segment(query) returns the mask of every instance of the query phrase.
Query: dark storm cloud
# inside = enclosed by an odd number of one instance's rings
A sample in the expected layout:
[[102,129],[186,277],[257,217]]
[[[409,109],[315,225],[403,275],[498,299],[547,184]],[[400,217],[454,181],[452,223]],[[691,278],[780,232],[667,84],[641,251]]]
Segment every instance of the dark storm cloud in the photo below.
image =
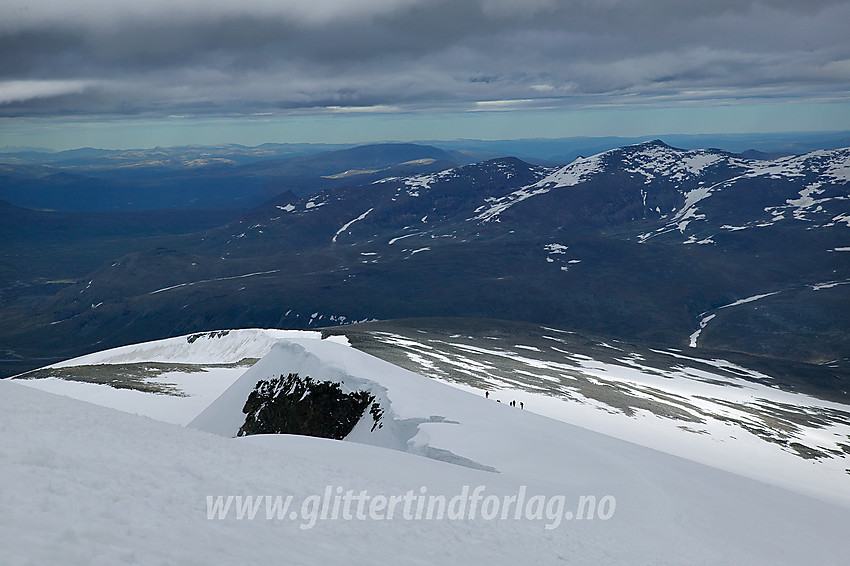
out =
[[590,1],[518,0],[248,0],[238,3],[220,0],[109,2],[102,0],[72,0],[61,5],[8,0],[0,30],[0,114],[8,116],[66,114],[235,114],[322,107],[361,107],[505,109],[515,105],[529,107],[640,104],[780,98],[825,100],[844,98],[850,90],[850,45],[846,30],[850,9],[848,1],[716,1],[710,2],[596,0]]

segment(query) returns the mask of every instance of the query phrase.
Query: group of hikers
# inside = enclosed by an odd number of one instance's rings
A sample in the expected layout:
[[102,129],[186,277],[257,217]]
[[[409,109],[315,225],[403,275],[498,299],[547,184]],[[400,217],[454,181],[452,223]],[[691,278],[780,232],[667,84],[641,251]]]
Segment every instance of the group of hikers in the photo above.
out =
[[[517,402],[513,399],[509,404],[510,406],[515,407],[517,406]],[[485,391],[485,398],[489,399],[490,396],[489,391]],[[519,402],[519,407],[524,410],[524,404],[521,400],[521,402]],[[497,399],[496,402],[501,403],[501,400]]]

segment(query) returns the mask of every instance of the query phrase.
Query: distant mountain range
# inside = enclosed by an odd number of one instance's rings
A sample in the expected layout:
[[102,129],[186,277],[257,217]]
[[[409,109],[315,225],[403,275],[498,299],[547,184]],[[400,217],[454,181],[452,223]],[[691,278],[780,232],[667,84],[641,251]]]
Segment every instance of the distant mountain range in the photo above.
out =
[[364,183],[389,174],[413,174],[470,162],[463,154],[415,144],[382,144],[323,151],[327,146],[269,144],[252,148],[240,146],[159,148],[147,150],[101,150],[88,148],[55,153],[21,152],[0,155],[0,199],[17,206],[39,209],[82,211],[176,209],[228,209],[247,210],[285,190],[306,194],[350,183],[355,176]]
[[458,155],[420,146],[390,146],[391,157],[381,161],[378,148],[336,152],[330,156],[243,165],[258,175],[319,162],[309,173],[333,184],[305,195],[295,185],[224,226],[166,240],[111,261],[43,300],[3,310],[0,345],[14,368],[36,367],[35,357],[67,357],[96,349],[198,331],[239,327],[311,328],[377,319],[447,316],[527,321],[669,347],[723,350],[833,367],[846,386],[850,342],[850,149],[824,150],[799,156],[742,155],[716,150],[679,150],[656,140],[602,152],[559,167],[546,167],[507,157],[463,166]]
[[[85,211],[219,208],[244,212],[286,190],[302,195],[354,183],[366,183],[391,175],[412,175],[511,155],[533,164],[551,166],[570,162],[579,157],[647,141],[647,137],[573,137],[552,139],[488,140],[464,140],[412,143],[386,143],[358,146],[349,144],[267,143],[252,148],[236,144],[119,150],[84,148],[53,152],[40,148],[0,147],[0,199],[21,207],[52,210]],[[758,159],[771,158],[850,146],[850,132],[707,135],[664,135],[666,142],[684,148],[720,148]]]

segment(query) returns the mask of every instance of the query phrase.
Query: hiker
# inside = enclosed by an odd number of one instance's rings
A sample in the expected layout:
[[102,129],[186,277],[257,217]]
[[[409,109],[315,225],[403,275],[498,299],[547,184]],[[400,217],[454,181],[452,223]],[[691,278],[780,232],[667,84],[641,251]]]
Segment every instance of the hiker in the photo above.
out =
[[520,402],[520,408],[523,409],[524,409],[524,403],[522,402]]
[[489,391],[485,392],[485,398],[488,398],[489,400]]

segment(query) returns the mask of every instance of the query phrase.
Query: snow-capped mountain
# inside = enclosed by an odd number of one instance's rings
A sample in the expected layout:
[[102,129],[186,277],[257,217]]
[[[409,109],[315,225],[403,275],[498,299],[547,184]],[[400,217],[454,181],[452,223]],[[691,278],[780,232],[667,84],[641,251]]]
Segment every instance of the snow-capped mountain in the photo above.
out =
[[[794,467],[790,453],[757,482],[751,478],[759,462],[731,473],[588,430],[604,420],[618,421],[608,410],[629,398],[666,398],[668,412],[709,396],[720,419],[744,408],[748,394],[768,405],[803,411],[812,417],[801,437],[839,431],[839,425],[817,422],[816,409],[844,410],[803,395],[774,397],[767,388],[752,387],[755,379],[768,386],[771,378],[732,364],[664,352],[680,369],[666,372],[654,361],[623,351],[617,363],[577,353],[576,344],[550,328],[541,332],[554,348],[549,352],[518,336],[506,343],[497,336],[447,336],[365,332],[350,326],[351,340],[363,342],[366,333],[389,353],[447,376],[454,385],[419,375],[348,346],[348,337],[321,339],[319,333],[255,330],[216,331],[106,351],[55,365],[29,381],[0,381],[3,424],[4,513],[0,519],[0,548],[9,563],[126,564],[257,562],[283,556],[294,563],[374,563],[376,558],[417,565],[449,560],[506,564],[563,560],[580,563],[763,564],[842,563],[844,527],[850,517],[846,474],[831,474],[820,460]],[[291,371],[370,390],[384,404],[384,426],[377,430],[359,426],[343,441],[284,435],[235,436],[247,395],[256,382]],[[756,422],[745,417],[726,435],[717,428],[679,433],[708,437],[728,449],[729,462],[745,446],[755,459],[769,453],[743,436]],[[610,429],[642,429],[649,438],[657,420],[650,411]],[[578,387],[571,396],[553,397],[553,374],[572,375]],[[579,408],[594,383],[612,394],[594,407]],[[79,382],[108,369],[119,370],[112,385]],[[486,377],[494,359],[522,383],[508,381],[506,373]],[[675,454],[686,443],[674,441],[668,428],[666,450]],[[545,358],[561,349],[561,364]],[[60,390],[72,400],[35,389]],[[596,344],[596,351],[620,347],[615,344]],[[219,371],[245,365],[225,377]],[[167,408],[160,399],[167,396],[175,401]]]
[[[527,199],[555,192],[567,199],[575,198],[572,188],[579,187],[610,196],[619,196],[619,204],[627,207],[639,203],[640,209],[629,208],[635,215],[628,220],[641,219],[661,223],[660,228],[638,236],[640,242],[674,231],[682,235],[681,243],[713,244],[709,237],[698,237],[708,231],[736,231],[754,227],[765,228],[787,218],[810,223],[807,227],[826,228],[847,222],[847,183],[850,179],[850,148],[768,160],[748,159],[718,150],[679,150],[656,141],[608,151],[588,158],[580,158],[568,165],[550,172],[534,184],[520,188],[508,195],[490,200],[490,206],[482,206],[476,220],[499,221],[507,210]],[[734,224],[736,218],[747,220],[740,224]]]
[[761,161],[717,150],[680,150],[655,141],[602,152],[557,168],[537,167],[509,157],[415,176],[395,176],[300,197],[287,192],[225,227],[151,251],[119,259],[29,312],[14,340],[62,346],[67,357],[96,348],[215,328],[260,326],[312,328],[364,320],[430,316],[468,316],[527,321],[682,348],[710,348],[846,367],[850,321],[843,313],[850,307],[850,183],[850,148]]

